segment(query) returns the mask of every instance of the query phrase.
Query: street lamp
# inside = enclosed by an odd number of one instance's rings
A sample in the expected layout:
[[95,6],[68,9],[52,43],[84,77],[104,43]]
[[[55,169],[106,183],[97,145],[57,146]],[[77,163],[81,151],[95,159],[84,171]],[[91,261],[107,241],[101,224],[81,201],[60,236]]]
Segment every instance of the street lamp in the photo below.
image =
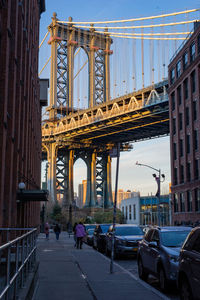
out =
[[[148,165],[144,164],[143,164],[136,162],[136,165],[143,166],[147,167],[156,171],[157,173],[158,171],[158,175],[154,173],[154,174],[151,175],[155,178],[155,179],[157,183],[158,188],[157,192],[155,196],[158,198],[157,209],[158,225],[159,227],[160,225],[160,218],[161,220],[160,211],[160,186],[161,182],[164,182],[165,178],[165,175],[163,174],[161,174],[161,170],[159,169],[157,169]],[[162,177],[162,181],[161,180]]]

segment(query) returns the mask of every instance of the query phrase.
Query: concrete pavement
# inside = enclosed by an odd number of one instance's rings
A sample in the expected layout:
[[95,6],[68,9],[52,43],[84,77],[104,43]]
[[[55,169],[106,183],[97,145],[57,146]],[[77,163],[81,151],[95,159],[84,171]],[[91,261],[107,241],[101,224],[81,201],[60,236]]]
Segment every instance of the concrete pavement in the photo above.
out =
[[144,282],[140,280],[117,264],[114,262],[114,273],[110,275],[110,259],[96,251],[93,248],[83,244],[83,249],[78,249],[74,248],[74,242],[73,237],[69,238],[67,233],[62,232],[58,241],[55,239],[55,235],[51,233],[48,242],[45,238],[44,234],[40,234],[37,241],[39,266],[39,280],[34,295],[33,300],[95,300],[128,300],[132,299],[141,300],[146,299],[151,300],[168,299],[155,289],[149,286]]

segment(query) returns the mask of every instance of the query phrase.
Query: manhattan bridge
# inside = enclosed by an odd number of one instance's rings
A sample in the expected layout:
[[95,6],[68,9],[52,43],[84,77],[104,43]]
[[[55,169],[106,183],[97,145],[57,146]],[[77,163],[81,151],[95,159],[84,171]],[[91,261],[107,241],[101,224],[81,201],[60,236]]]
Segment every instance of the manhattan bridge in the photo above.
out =
[[42,124],[42,147],[43,159],[48,160],[48,170],[47,179],[51,202],[55,202],[59,194],[62,196],[64,206],[69,207],[74,201],[74,183],[73,172],[74,164],[80,157],[87,165],[87,190],[85,207],[98,207],[97,197],[101,196],[101,206],[108,208],[112,206],[111,174],[111,167],[112,157],[118,142],[120,142],[120,151],[127,151],[131,149],[134,142],[165,136],[169,134],[169,115],[167,67],[171,58],[176,52],[179,46],[186,41],[193,31],[193,24],[197,19],[198,8],[186,11],[147,17],[124,20],[89,22],[75,22],[71,17],[66,21],[60,21],[54,13],[46,35],[40,45],[41,48],[48,35],[48,44],[52,53],[38,76],[51,61],[49,100],[49,104],[44,113]]

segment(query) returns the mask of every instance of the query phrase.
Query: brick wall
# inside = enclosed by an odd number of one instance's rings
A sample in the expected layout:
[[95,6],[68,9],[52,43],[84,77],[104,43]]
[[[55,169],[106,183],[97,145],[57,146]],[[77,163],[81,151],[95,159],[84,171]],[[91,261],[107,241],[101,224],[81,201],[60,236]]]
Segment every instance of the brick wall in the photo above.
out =
[[40,1],[36,0],[27,0],[23,1],[15,0],[9,0],[5,1],[0,1],[0,227],[27,227],[38,226],[40,221],[40,204],[31,202],[29,203],[17,203],[16,194],[19,182],[22,181],[26,183],[26,189],[35,189],[40,186],[41,162],[41,112],[39,94],[38,65],[39,27],[40,9]]

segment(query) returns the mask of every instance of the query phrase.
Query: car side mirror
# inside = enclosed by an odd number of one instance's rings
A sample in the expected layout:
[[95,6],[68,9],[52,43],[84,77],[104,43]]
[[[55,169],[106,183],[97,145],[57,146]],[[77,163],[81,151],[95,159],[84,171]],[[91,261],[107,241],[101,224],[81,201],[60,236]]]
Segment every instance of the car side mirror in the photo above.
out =
[[158,242],[154,241],[150,241],[152,242],[149,242],[149,247],[157,248],[158,246]]

